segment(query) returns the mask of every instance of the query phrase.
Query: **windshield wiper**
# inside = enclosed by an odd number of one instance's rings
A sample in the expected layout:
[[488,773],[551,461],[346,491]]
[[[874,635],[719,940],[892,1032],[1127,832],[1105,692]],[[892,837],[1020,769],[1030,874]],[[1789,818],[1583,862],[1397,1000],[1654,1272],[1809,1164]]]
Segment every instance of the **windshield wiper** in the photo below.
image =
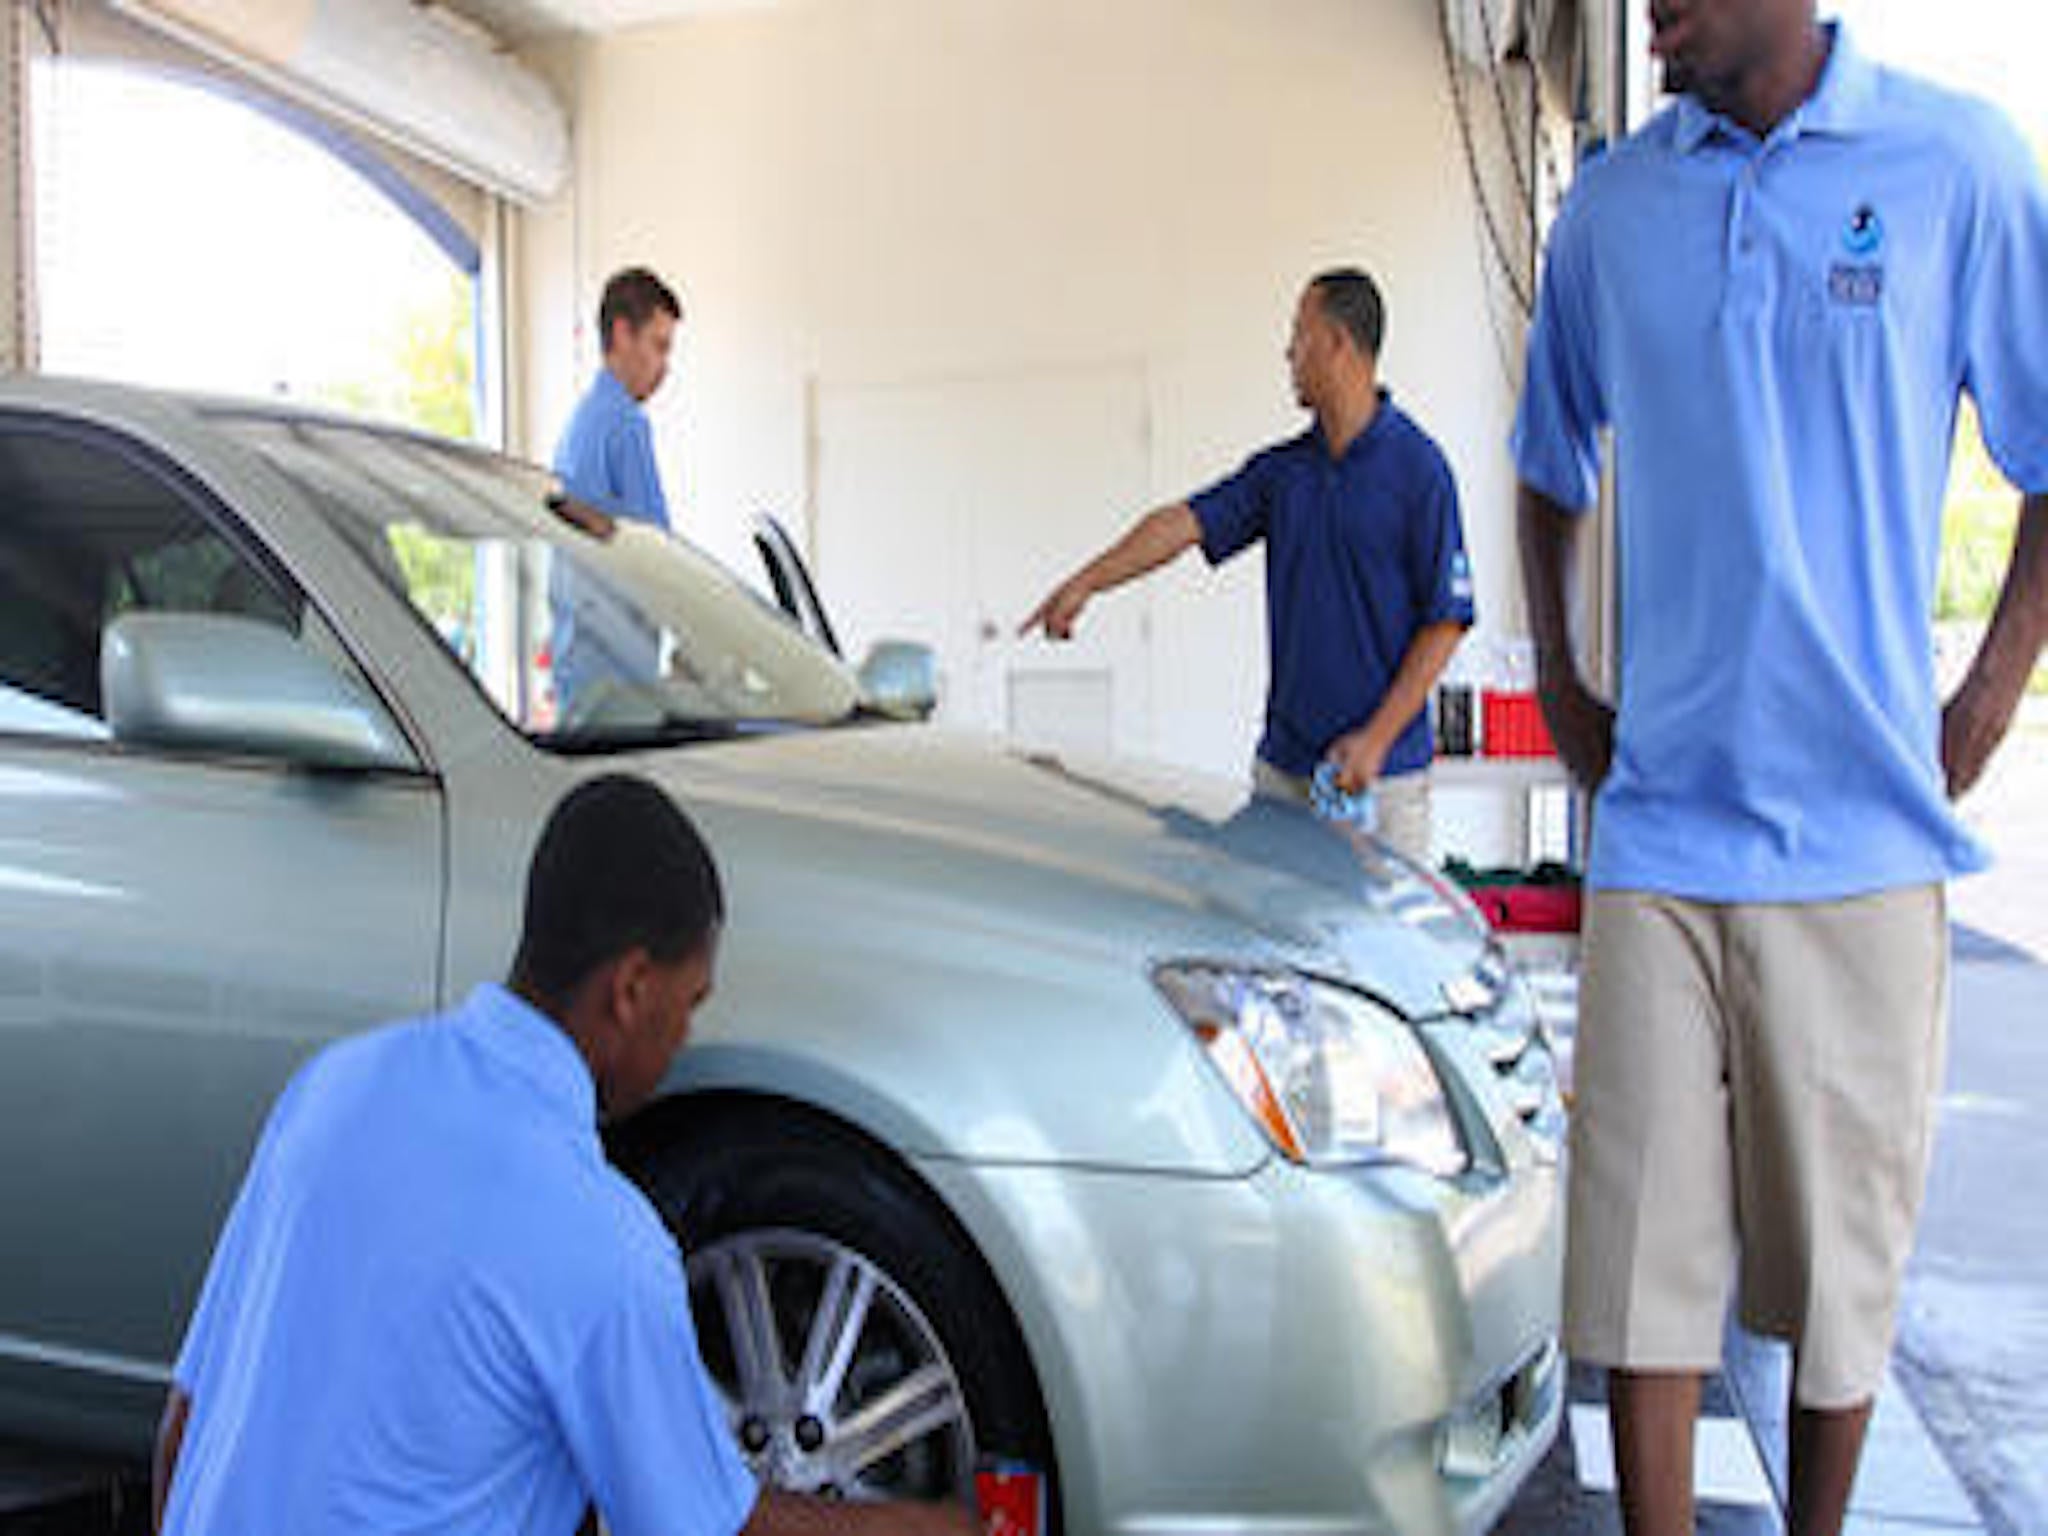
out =
[[554,750],[574,755],[636,750],[773,736],[815,727],[810,723],[777,718],[742,718],[693,716],[674,714],[660,720],[622,724],[599,723],[544,738],[542,744]]

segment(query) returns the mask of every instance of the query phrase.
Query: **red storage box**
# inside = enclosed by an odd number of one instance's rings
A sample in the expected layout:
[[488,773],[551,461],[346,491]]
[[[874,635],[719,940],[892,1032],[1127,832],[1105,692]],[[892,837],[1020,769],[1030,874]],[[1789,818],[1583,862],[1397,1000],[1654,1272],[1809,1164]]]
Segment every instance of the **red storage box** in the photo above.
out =
[[1576,934],[1580,929],[1582,917],[1582,895],[1578,885],[1502,885],[1477,887],[1467,892],[1496,931],[1515,933]]
[[1555,749],[1535,694],[1487,690],[1482,693],[1482,754],[1487,757],[1510,758],[1538,758],[1555,756]]

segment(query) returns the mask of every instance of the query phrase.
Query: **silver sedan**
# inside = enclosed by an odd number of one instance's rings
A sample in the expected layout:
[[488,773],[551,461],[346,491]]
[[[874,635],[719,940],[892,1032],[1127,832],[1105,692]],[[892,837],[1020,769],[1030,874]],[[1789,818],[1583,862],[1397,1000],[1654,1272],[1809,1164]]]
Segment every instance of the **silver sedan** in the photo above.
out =
[[[856,671],[688,544],[565,500],[542,471],[467,447],[303,413],[43,381],[0,384],[0,1434],[140,1452],[215,1233],[272,1096],[303,1057],[338,1034],[442,1006],[507,965],[531,836],[579,775],[624,765],[664,783],[705,829],[727,871],[731,913],[718,998],[654,1107],[607,1134],[681,1240],[704,1353],[752,1464],[777,1484],[858,1495],[963,1492],[981,1472],[1069,1533],[1462,1532],[1487,1527],[1548,1444],[1559,1418],[1557,1098],[1542,1030],[1465,903],[1427,872],[1236,786],[1147,766],[1029,756],[931,726],[929,657],[887,646]],[[558,697],[550,662],[575,629],[616,661],[595,684]]]

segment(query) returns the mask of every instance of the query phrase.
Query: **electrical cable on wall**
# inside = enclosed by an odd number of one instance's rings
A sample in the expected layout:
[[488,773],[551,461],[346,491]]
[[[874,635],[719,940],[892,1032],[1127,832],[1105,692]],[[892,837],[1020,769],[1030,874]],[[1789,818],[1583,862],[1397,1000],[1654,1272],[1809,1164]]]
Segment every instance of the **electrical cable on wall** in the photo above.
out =
[[[1526,173],[1517,150],[1514,117],[1508,100],[1506,79],[1500,64],[1499,40],[1496,36],[1490,0],[1472,0],[1478,18],[1485,61],[1485,70],[1499,119],[1503,146],[1512,176],[1520,210],[1535,207],[1535,193],[1531,184],[1535,174],[1536,152],[1533,133],[1529,153],[1530,164]],[[1532,64],[1531,71],[1532,97],[1540,104],[1540,85]]]
[[[1519,348],[1505,326],[1497,278],[1498,268],[1489,261],[1479,213],[1474,209],[1475,248],[1484,308],[1495,346],[1495,355],[1509,397],[1517,395],[1522,383],[1517,371]],[[1517,322],[1524,318],[1517,314]]]
[[[1484,236],[1484,250],[1489,251],[1524,320],[1534,315],[1534,282],[1524,277],[1508,236],[1502,230],[1504,214],[1498,209],[1482,167],[1476,128],[1462,73],[1453,31],[1452,5],[1475,0],[1438,0],[1439,31],[1451,104]],[[1518,185],[1522,180],[1511,137],[1507,145],[1508,158],[1516,163]],[[1487,46],[1490,55],[1492,47],[1490,37]],[[1483,7],[1487,0],[1476,0]]]
[[[1533,314],[1547,197],[1561,194],[1567,182],[1546,124],[1552,110],[1538,53],[1541,40],[1525,35],[1520,63],[1528,73],[1528,145],[1520,146],[1509,79],[1511,64],[1504,63],[1489,0],[1438,0],[1438,20],[1448,88],[1472,192],[1480,273],[1497,355],[1511,392],[1517,388],[1520,347],[1515,331],[1527,325]],[[1454,5],[1475,6],[1480,55],[1475,67],[1483,71],[1493,102],[1502,147],[1514,183],[1511,195],[1497,191],[1487,173],[1481,143],[1483,132],[1461,61]],[[1512,323],[1504,313],[1495,287],[1503,288],[1515,308]]]

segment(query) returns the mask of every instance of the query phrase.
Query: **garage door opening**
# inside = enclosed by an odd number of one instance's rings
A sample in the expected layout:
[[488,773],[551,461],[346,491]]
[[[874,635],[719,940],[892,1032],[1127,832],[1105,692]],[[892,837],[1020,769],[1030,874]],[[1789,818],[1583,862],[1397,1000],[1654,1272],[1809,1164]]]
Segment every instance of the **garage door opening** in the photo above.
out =
[[47,371],[254,397],[286,397],[368,414],[461,438],[478,434],[477,246],[437,204],[351,137],[308,114],[264,98],[233,95],[227,86],[129,65],[54,58],[37,62],[32,74],[37,286],[42,367]]

